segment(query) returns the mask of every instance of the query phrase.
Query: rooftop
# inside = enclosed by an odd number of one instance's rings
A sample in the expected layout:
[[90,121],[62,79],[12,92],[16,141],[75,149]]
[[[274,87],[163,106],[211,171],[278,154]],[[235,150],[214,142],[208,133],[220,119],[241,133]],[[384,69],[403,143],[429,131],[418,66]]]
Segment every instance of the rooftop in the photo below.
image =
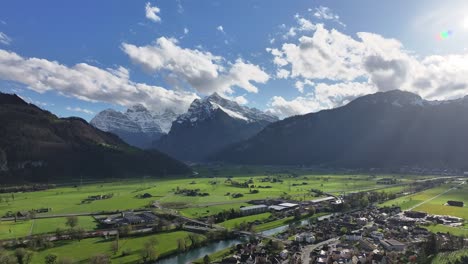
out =
[[286,207],[290,208],[298,206],[298,204],[290,203],[283,203],[279,204],[279,206]]
[[250,210],[265,208],[267,208],[267,206],[265,205],[252,205],[254,206],[249,206],[240,208],[241,211]]
[[312,200],[309,202],[314,203],[318,203],[322,202],[327,201],[335,200],[335,197],[329,196],[330,197],[317,198],[319,199]]

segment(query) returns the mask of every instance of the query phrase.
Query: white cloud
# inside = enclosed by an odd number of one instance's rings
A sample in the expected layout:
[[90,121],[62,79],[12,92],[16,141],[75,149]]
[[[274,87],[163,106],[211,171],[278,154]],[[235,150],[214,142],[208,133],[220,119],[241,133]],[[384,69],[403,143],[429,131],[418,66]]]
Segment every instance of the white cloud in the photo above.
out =
[[[298,25],[296,26],[290,27],[288,31],[283,35],[283,38],[286,39],[294,37],[299,33],[302,32],[309,32],[315,30],[315,26],[312,22],[297,14],[295,16],[296,21]],[[283,23],[284,27],[286,26]]]
[[334,84],[330,85],[325,83],[320,83],[315,86],[314,92],[288,100],[280,96],[275,96],[270,100],[267,111],[280,117],[285,117],[320,111],[318,110],[328,109],[343,105],[360,96],[375,92],[376,88],[372,84],[355,82],[344,82],[342,83]]
[[12,39],[6,34],[2,32],[0,32],[0,43],[5,45],[9,45],[12,41]]
[[219,25],[216,29],[219,31],[223,33],[225,33],[224,29],[222,25]]
[[184,28],[184,33],[185,35],[189,33],[189,29],[188,28]]
[[[279,97],[274,97],[270,103],[270,111],[276,111],[281,115],[324,109],[340,105],[344,102],[343,98],[349,98],[367,93],[397,89],[405,90],[416,93],[429,100],[435,99],[440,100],[458,98],[468,94],[468,53],[445,55],[418,56],[404,49],[402,43],[395,39],[389,39],[377,34],[365,32],[359,32],[356,39],[334,29],[328,30],[321,24],[317,24],[315,29],[311,36],[304,35],[299,38],[297,43],[284,43],[280,49],[266,49],[272,56],[278,72],[284,69],[290,72],[289,78],[296,80],[296,87],[302,94],[305,85],[316,83],[314,93],[289,100]],[[324,97],[324,88],[333,89],[334,94]],[[332,86],[323,86],[325,81],[329,83],[336,83]],[[350,93],[347,89],[354,91]]]
[[301,94],[302,92],[303,94],[305,86],[314,86],[315,84],[315,83],[309,80],[306,80],[302,81],[296,81],[295,86]]
[[153,73],[169,73],[166,75],[172,78],[171,83],[178,83],[181,85],[188,85],[203,94],[209,94],[216,92],[223,94],[230,94],[233,92],[232,88],[236,86],[250,92],[256,93],[259,89],[251,83],[266,83],[270,77],[259,66],[247,63],[240,59],[226,65],[224,58],[214,55],[209,52],[203,51],[196,49],[189,49],[178,46],[177,40],[162,37],[158,39],[154,45],[140,47],[131,44],[123,43],[122,48],[134,63],[140,65],[147,71]]
[[309,9],[309,11],[314,11],[313,16],[319,19],[328,20],[332,20],[345,27],[346,25],[340,21],[340,17],[331,10],[330,8],[322,6],[320,6],[314,10]]
[[66,109],[67,111],[78,112],[83,113],[89,115],[94,115],[95,113],[93,111],[86,109],[78,107],[73,107],[67,106]]
[[235,102],[236,102],[241,105],[244,105],[248,103],[248,100],[244,97],[246,96],[238,96],[234,98],[233,98]]
[[145,7],[146,18],[154,22],[161,22],[161,19],[159,15],[158,14],[160,13],[160,9],[156,6],[152,6],[151,3],[147,2],[145,6]]
[[105,102],[129,107],[137,102],[141,103],[153,110],[162,112],[166,109],[171,109],[177,113],[183,113],[194,99],[198,97],[194,93],[170,90],[157,86],[153,86],[142,83],[137,83],[130,80],[128,70],[122,67],[115,69],[103,69],[84,63],[80,63],[70,67],[66,66],[55,61],[50,61],[45,59],[33,58],[25,58],[15,53],[0,49],[0,79],[20,83],[26,85],[28,89],[41,93],[48,91],[55,91],[62,95],[76,98],[82,100],[93,102]]
[[288,70],[284,69],[278,69],[277,74],[276,72],[276,77],[280,79],[285,79],[289,77],[290,73]]

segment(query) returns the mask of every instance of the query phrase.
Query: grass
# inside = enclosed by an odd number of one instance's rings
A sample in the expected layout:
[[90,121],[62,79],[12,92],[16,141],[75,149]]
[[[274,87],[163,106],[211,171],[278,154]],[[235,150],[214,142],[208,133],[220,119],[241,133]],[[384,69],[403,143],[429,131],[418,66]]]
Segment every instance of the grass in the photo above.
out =
[[10,221],[2,221],[0,224],[0,239],[10,239],[27,236],[30,232],[31,231],[32,221],[25,220],[27,221],[16,221],[18,222]]
[[[114,241],[113,239],[107,240],[100,238],[85,239],[79,242],[75,241],[70,241],[62,242],[56,247],[37,252],[33,255],[32,263],[43,263],[45,257],[49,254],[54,254],[60,257],[65,257],[70,258],[76,262],[83,263],[89,263],[90,257],[100,253],[107,254],[112,257],[112,263],[136,263],[141,259],[140,252],[146,242],[155,237],[158,242],[155,249],[160,257],[165,256],[177,252],[177,241],[180,239],[187,239],[189,232],[181,231],[174,232],[153,235],[127,238],[121,238],[119,242],[120,244],[120,252],[113,256],[110,247],[111,243]],[[129,250],[132,254],[122,257],[121,255],[121,250]],[[203,236],[197,235],[198,239],[203,240],[207,239]],[[190,244],[188,239],[186,245]]]
[[[326,192],[338,193],[379,188],[395,188],[395,186],[376,185],[376,179],[384,177],[383,175],[374,178],[367,175],[318,175],[309,173],[305,171],[299,171],[302,175],[295,178],[291,178],[285,174],[276,175],[271,177],[278,178],[284,181],[273,183],[259,181],[265,177],[265,172],[261,172],[258,168],[243,172],[228,168],[224,171],[217,172],[217,178],[184,178],[132,180],[123,180],[106,183],[90,184],[74,187],[63,187],[37,192],[14,193],[14,200],[11,194],[7,193],[0,196],[4,198],[0,204],[0,216],[4,215],[9,211],[15,212],[41,208],[52,208],[48,214],[85,213],[119,210],[135,209],[144,207],[152,201],[157,200],[161,203],[182,203],[195,209],[181,209],[182,214],[193,217],[199,209],[198,205],[214,207],[206,209],[213,213],[226,209],[235,208],[250,200],[259,199],[275,198],[284,195],[291,195],[294,200],[306,200],[315,198],[309,193],[311,188],[319,189]],[[271,186],[271,188],[256,188],[260,192],[256,194],[250,194],[248,188],[237,188],[225,183],[226,176],[233,176],[235,181],[243,182],[252,178],[255,185]],[[177,195],[173,193],[177,187],[181,188],[198,189],[202,192],[206,192],[211,195],[204,197],[192,197]],[[89,195],[114,193],[113,199],[94,201],[90,203],[82,203]],[[398,178],[401,183],[413,181],[422,177],[402,176]],[[144,193],[150,193],[155,197],[147,199],[139,199],[134,196]],[[233,198],[226,193],[241,193],[245,196],[239,198]],[[202,170],[201,175],[216,174],[216,173]],[[213,180],[218,184],[212,185]]]
[[456,236],[468,236],[468,229],[465,227],[464,226],[460,227],[452,227],[444,225],[438,224],[436,225],[422,226],[425,228],[434,233],[440,232],[441,233],[449,233]]
[[[33,234],[37,234],[55,232],[57,228],[64,229],[68,229],[69,227],[65,225],[66,219],[65,217],[61,217],[57,218],[34,219]],[[94,230],[97,226],[97,222],[90,216],[78,216],[78,225],[86,230]]]
[[[468,220],[468,208],[465,204],[468,204],[468,195],[465,194],[468,192],[468,185],[464,185],[457,189],[452,190],[440,196],[414,208],[414,210],[427,212],[431,214],[446,215],[456,216]],[[386,206],[395,205],[399,206],[404,210],[408,209],[440,194],[448,190],[453,185],[442,185],[425,191],[391,200],[384,203],[380,206]],[[450,200],[464,201],[465,207],[446,206],[445,203]]]
[[[222,259],[231,255],[231,251],[232,249],[233,248],[229,247],[228,248],[221,250],[209,255],[210,261],[221,261]],[[196,264],[204,264],[204,262],[203,258],[201,258],[196,260],[195,260],[191,263]]]
[[257,221],[263,221],[267,219],[271,216],[271,213],[264,213],[260,214],[241,217],[225,221],[219,224],[220,225],[228,229],[232,229],[238,226],[242,223],[249,223]]
[[437,256],[433,259],[432,264],[440,264],[459,263],[467,263],[465,262],[456,262],[461,260],[462,257],[468,258],[468,249],[463,249],[457,251],[442,253],[437,254]]
[[192,218],[198,218],[217,214],[225,210],[229,210],[231,209],[238,210],[242,206],[249,206],[249,204],[242,202],[238,203],[237,202],[233,203],[216,205],[202,205],[195,207],[187,208],[179,210],[180,213],[184,216]]
[[255,226],[255,231],[258,232],[259,232],[275,228],[281,226],[286,225],[295,218],[292,216],[290,217],[288,217],[281,219],[265,223],[258,225]]

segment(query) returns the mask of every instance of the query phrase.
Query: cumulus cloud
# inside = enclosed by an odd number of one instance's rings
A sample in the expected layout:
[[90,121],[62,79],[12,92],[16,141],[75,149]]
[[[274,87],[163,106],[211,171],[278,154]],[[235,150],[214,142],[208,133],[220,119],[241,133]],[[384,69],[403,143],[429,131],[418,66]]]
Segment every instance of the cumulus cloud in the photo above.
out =
[[147,2],[145,6],[145,10],[146,18],[154,22],[161,22],[161,19],[159,15],[160,11],[160,9],[156,6],[152,6],[151,3]]
[[360,96],[375,92],[376,88],[370,83],[349,82],[341,82],[343,83],[332,84],[320,83],[315,86],[314,92],[288,100],[280,96],[274,96],[268,104],[268,112],[280,117],[286,117],[320,111],[318,110],[329,109],[343,105]]
[[189,29],[188,28],[184,28],[184,33],[185,35],[189,33]]
[[[292,100],[287,100],[281,97],[273,97],[270,103],[270,111],[277,111],[281,115],[304,113],[304,111],[315,111],[341,105],[350,98],[377,91],[386,91],[396,89],[405,90],[416,93],[429,100],[434,99],[438,100],[458,98],[468,94],[468,53],[445,55],[433,55],[422,57],[406,50],[400,41],[372,33],[364,32],[357,33],[355,38],[340,32],[335,29],[327,30],[323,24],[317,24],[312,34],[299,37],[296,43],[285,43],[278,49],[268,48],[267,50],[273,57],[273,62],[277,67],[277,73],[284,69],[290,72],[289,78],[296,80],[296,87],[302,94],[306,85],[314,87],[314,93],[304,95]],[[334,93],[324,97],[324,88],[333,89]],[[333,86],[326,85],[323,83],[334,83]]]
[[157,73],[166,72],[168,76],[172,79],[172,83],[186,84],[203,94],[209,94],[216,92],[223,94],[232,94],[235,86],[254,93],[258,92],[258,88],[251,83],[266,83],[269,79],[269,75],[262,70],[259,66],[248,63],[239,58],[233,63],[226,63],[223,57],[213,55],[209,52],[196,49],[189,49],[180,47],[176,40],[163,37],[157,39],[155,45],[143,46],[139,46],[123,43],[122,48],[134,63],[151,73]]
[[308,10],[313,11],[313,14],[315,18],[326,20],[332,20],[343,26],[347,26],[345,24],[340,21],[340,17],[331,10],[330,8],[322,6],[320,6],[314,9],[315,10],[310,9]]
[[243,96],[238,96],[232,99],[236,102],[241,105],[244,105],[248,103],[248,100],[244,97],[246,96],[241,95]]
[[295,37],[298,33],[302,32],[306,32],[315,30],[315,26],[310,20],[306,19],[298,14],[296,14],[295,17],[296,23],[297,21],[297,26],[290,27],[288,31],[283,35],[283,38],[286,39],[293,37]]
[[0,43],[6,45],[10,45],[10,44],[12,41],[12,39],[6,34],[2,32],[0,32]]
[[70,67],[66,66],[55,61],[37,58],[25,58],[15,53],[3,50],[0,50],[0,79],[20,83],[25,85],[30,89],[40,93],[48,91],[55,91],[62,95],[72,97],[91,102],[105,102],[129,107],[136,102],[142,103],[149,108],[162,113],[165,109],[171,109],[177,113],[183,113],[194,99],[198,97],[196,94],[187,92],[169,90],[164,88],[131,81],[128,70],[122,67],[115,69],[103,69],[84,63],[80,63]]
[[73,107],[67,106],[66,109],[67,111],[78,112],[83,113],[89,115],[94,115],[95,113],[93,111],[86,109],[78,107]]

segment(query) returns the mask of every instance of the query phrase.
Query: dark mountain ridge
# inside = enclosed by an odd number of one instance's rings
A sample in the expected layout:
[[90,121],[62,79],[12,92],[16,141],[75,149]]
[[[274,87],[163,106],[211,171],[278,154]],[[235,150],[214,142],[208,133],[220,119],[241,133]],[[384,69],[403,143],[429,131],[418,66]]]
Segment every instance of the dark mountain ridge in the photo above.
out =
[[427,101],[412,93],[395,90],[361,97],[342,107],[288,118],[271,124],[256,135],[249,139],[229,147],[212,156],[210,160],[247,164],[306,165],[333,167],[366,168],[395,168],[406,166],[436,168],[453,168],[464,169],[468,168],[468,98],[448,101]]
[[186,165],[155,150],[149,151],[144,151],[130,146],[113,134],[101,131],[88,124],[85,120],[76,117],[60,118],[32,104],[25,103],[19,96],[0,93],[0,156],[0,180],[4,182],[64,180],[80,177],[87,178],[106,178],[127,177],[147,175],[152,176],[161,176],[165,174],[178,174],[189,173],[190,169]]

